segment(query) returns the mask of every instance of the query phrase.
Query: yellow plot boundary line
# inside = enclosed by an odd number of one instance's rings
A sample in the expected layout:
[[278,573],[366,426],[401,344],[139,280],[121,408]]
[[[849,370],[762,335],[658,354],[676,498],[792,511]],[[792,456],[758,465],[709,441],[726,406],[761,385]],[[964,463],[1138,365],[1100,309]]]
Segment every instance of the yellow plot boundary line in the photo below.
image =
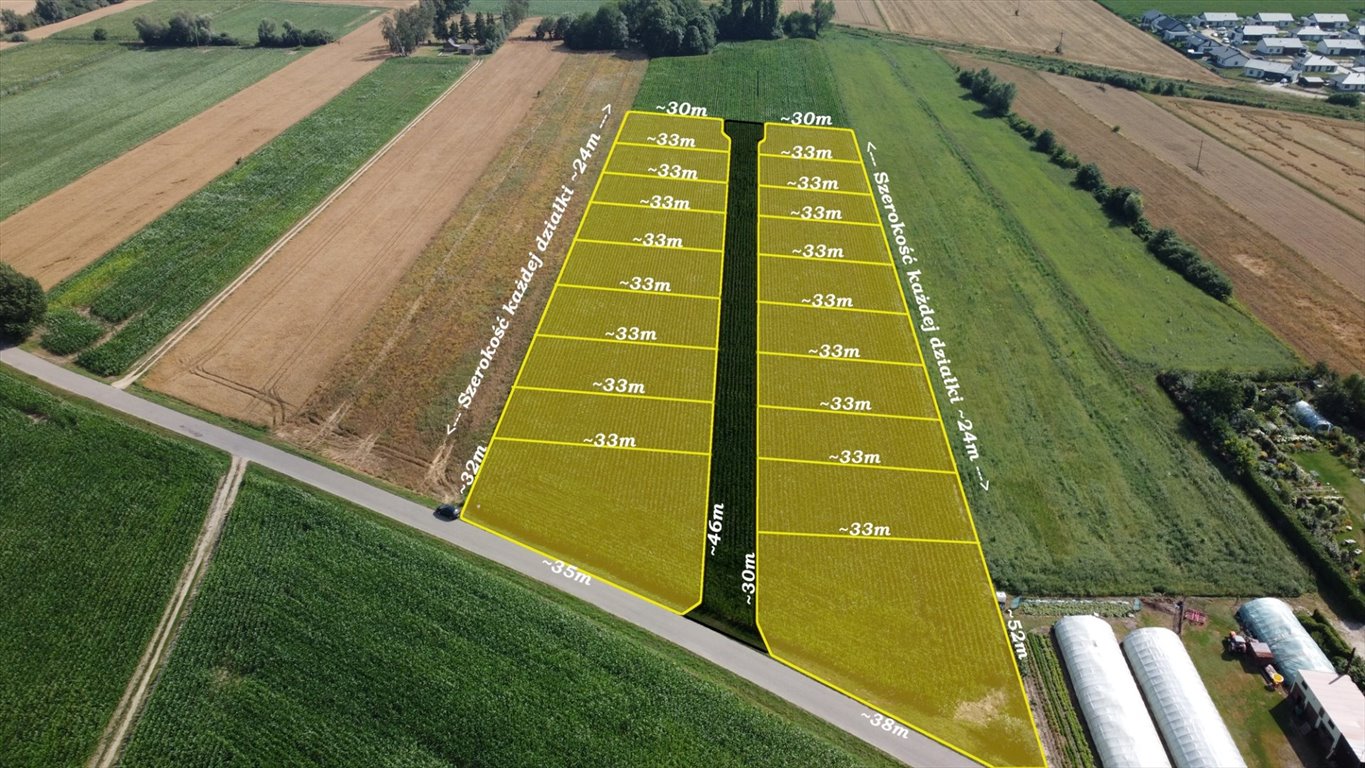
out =
[[758,300],[760,305],[767,305],[786,306],[806,309],[851,312],[870,314],[882,314],[899,315],[900,312],[893,310],[862,309],[858,308],[848,307],[818,306],[810,304],[805,304],[797,302],[786,302],[767,300]]
[[[525,363],[530,357],[541,334],[541,329],[559,287],[559,279],[563,274],[579,242],[600,243],[644,247],[633,243],[612,243],[608,241],[596,241],[579,238],[576,230],[573,239],[539,318],[526,352],[519,367],[511,389],[497,420],[482,463],[487,464],[498,439],[517,443],[517,439],[499,436],[512,398],[512,391],[518,387],[526,368]],[[704,595],[706,549],[704,536],[698,540],[704,544],[698,547],[702,565],[701,577],[697,586],[697,597],[695,603],[681,611],[607,578],[579,568],[580,572],[606,585],[674,614],[683,615],[694,609],[702,603]],[[637,110],[628,110],[624,115],[591,193],[584,214],[595,198],[605,177],[609,175],[630,176],[658,179],[666,178],[641,174],[613,173],[608,171],[617,147],[617,142],[629,118]],[[470,518],[467,513],[461,517],[466,523],[553,561],[564,562],[561,558],[512,537]],[[703,454],[708,457],[707,490],[703,506],[702,531],[706,530],[706,523],[709,518],[710,445],[714,440],[714,406],[712,412],[712,434],[708,435],[708,451]],[[676,118],[721,123],[721,131],[729,144],[730,139],[724,132],[722,119],[718,118],[672,115]],[[483,472],[478,472],[466,495],[465,508],[469,507],[468,502],[474,498]],[[713,365],[718,366],[718,353],[720,302],[717,298],[717,341]],[[728,211],[728,186],[729,164],[726,163],[726,180],[717,182],[712,180],[686,180],[726,184],[727,213]],[[682,248],[673,250],[694,250],[721,253],[723,258],[723,250]],[[715,390],[715,372],[713,372],[713,401]],[[580,447],[597,447],[584,444]],[[723,228],[729,216],[723,220]],[[640,112],[638,114],[657,114]]]
[[809,465],[836,466],[855,469],[909,472],[914,473],[937,474],[954,474],[953,470],[866,464],[846,464],[835,461],[802,459],[771,456],[758,456],[758,462],[768,461],[773,462],[802,464]]
[[602,175],[607,176],[615,176],[670,181],[679,181],[696,183],[725,184],[728,191],[728,174],[726,180],[704,179],[659,176],[656,174],[646,174],[618,171],[604,171]]
[[[696,147],[672,146],[662,145],[645,142],[639,142],[619,141],[617,143],[623,146],[629,146],[640,147],[673,151],[684,151],[714,153],[725,153],[728,158],[729,150],[716,149]],[[681,117],[677,115],[671,115],[671,117]]]
[[[925,362],[917,331],[905,292],[904,284],[898,273],[896,280],[904,311],[903,315],[910,327],[915,349],[920,359],[920,365],[938,418],[928,420],[936,420],[940,423],[941,433],[953,468],[951,473],[956,475],[959,492],[975,541],[979,557],[988,586],[994,587],[967,499],[966,494],[942,417],[942,413]],[[760,636],[771,657],[790,667],[864,705],[904,725],[943,746],[984,765],[992,765],[983,759],[914,725],[891,712],[873,703],[774,653],[761,625],[759,606],[763,590],[760,588],[755,591],[755,624]],[[892,250],[885,229],[880,210],[866,166],[861,157],[861,149],[855,132],[849,128],[830,128],[810,126],[802,126],[807,129],[838,132],[848,134],[860,154],[860,158],[856,161],[862,168],[864,180],[867,185],[867,194],[878,211],[879,224],[887,258],[899,274],[899,266],[895,262]],[[1025,709],[1032,727],[1039,756],[1045,755],[1037,725],[1030,707],[1017,661],[1009,651],[1008,632],[1004,622],[1003,613],[997,603],[996,610],[1002,635],[1006,642],[1002,649],[1006,653],[1018,683],[1020,695],[1025,704]],[[755,571],[761,575],[761,544],[762,536],[757,536],[755,544]],[[757,498],[761,480],[756,485],[755,514],[755,524],[757,529],[761,530],[760,517],[761,504]],[[759,157],[775,157],[783,159],[795,159],[781,155],[769,155],[760,151]],[[767,127],[774,124],[765,123],[764,142],[767,142]],[[758,414],[756,414],[756,433],[761,434],[758,427]],[[759,413],[766,407],[760,404],[757,409]],[[761,284],[761,260],[760,258],[759,279]],[[755,465],[761,465],[762,459],[757,459]],[[761,328],[756,338],[762,339]],[[756,466],[756,473],[761,471],[760,467]],[[762,188],[757,192],[761,198]],[[830,162],[828,159],[815,162]],[[758,210],[762,210],[761,199]],[[762,402],[756,399],[756,403]],[[1013,768],[1025,768],[1021,766]]]
[[545,338],[603,343],[670,348],[675,348],[708,351],[715,351],[716,347],[706,347],[698,345],[688,345],[650,341],[632,340],[624,340],[612,338],[604,338],[586,337],[557,334],[540,334]]
[[723,249],[712,249],[682,246],[668,246],[646,245],[641,243],[610,241],[575,237],[574,244],[581,243],[613,245],[618,245],[630,247],[645,248],[649,248],[661,250],[670,250],[693,251],[723,254]]
[[834,411],[830,409],[759,404],[758,410],[776,410],[809,412],[842,416],[854,416],[858,417],[926,421],[937,421],[934,417],[851,411]]
[[795,187],[784,185],[759,184],[758,187],[762,189],[772,189],[783,190],[791,192],[840,195],[864,197],[869,193],[862,191],[838,190],[826,189],[815,189]]
[[727,212],[716,210],[707,209],[679,208],[668,208],[637,204],[616,202],[612,201],[593,201],[590,205],[650,210],[662,212],[698,213],[703,214],[720,215],[724,216]]
[[[802,162],[823,162],[830,163],[861,164],[861,159],[819,158],[794,157],[796,156],[759,152],[759,158],[772,158],[788,160],[794,160]],[[801,126],[804,128],[814,128],[814,126]],[[765,127],[765,136],[764,141],[767,140]]]
[[769,351],[758,351],[759,357],[766,356],[787,357],[819,360],[836,363],[855,363],[874,364],[909,367],[921,367],[920,363],[873,359],[838,357],[822,357],[818,355]]
[[855,264],[867,266],[890,267],[894,269],[894,265],[889,265],[879,261],[858,260],[839,258],[828,258],[809,257],[792,254],[780,254],[760,252],[758,256],[766,258],[779,258],[799,260],[813,263],[830,264]]
[[881,536],[865,536],[846,534],[836,534],[807,532],[760,530],[756,532],[761,535],[803,537],[870,540],[959,545],[974,545],[978,543],[973,540],[951,540],[924,538]]
[[806,218],[796,216],[772,214],[760,214],[759,219],[795,221],[807,223],[870,227],[881,227],[881,223],[854,221],[848,221],[840,219],[828,219]]
[[578,284],[562,283],[562,287],[585,290],[624,293],[665,298],[674,298],[697,299],[715,301],[719,301],[720,297],[707,295],[649,291],[641,289],[635,289],[605,286],[597,286]]
[[536,391],[567,394],[634,399],[701,404],[713,404],[713,401],[697,399],[635,394],[543,387],[527,385],[514,386],[513,391]]
[[[679,449],[655,448],[632,446],[599,446],[592,443],[498,436],[492,440],[530,444],[551,445],[586,449],[641,452],[684,455],[708,456],[709,452],[690,451]],[[490,450],[492,441],[490,439]]]

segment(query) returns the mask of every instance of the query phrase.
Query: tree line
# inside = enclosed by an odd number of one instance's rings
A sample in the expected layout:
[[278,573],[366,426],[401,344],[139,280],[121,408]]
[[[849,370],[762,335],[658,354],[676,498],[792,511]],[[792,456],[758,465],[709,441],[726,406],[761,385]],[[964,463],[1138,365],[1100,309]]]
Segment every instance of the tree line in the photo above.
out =
[[0,25],[5,33],[20,34],[27,30],[65,20],[105,6],[121,3],[124,0],[37,0],[34,9],[28,13],[22,14],[8,8],[0,10]]
[[410,55],[430,39],[474,41],[487,53],[500,46],[517,26],[530,14],[530,0],[504,0],[501,14],[478,12],[471,18],[467,12],[470,0],[420,0],[416,5],[398,11],[384,20],[382,31],[390,51],[401,56]]
[[781,38],[785,36],[815,38],[828,27],[834,16],[833,0],[813,0],[810,10],[782,14],[782,0],[724,0],[708,5],[696,0],[611,0],[594,11],[542,20],[535,30],[538,39],[563,40],[568,47],[577,50],[617,50],[637,47],[651,57],[707,54],[720,42]]

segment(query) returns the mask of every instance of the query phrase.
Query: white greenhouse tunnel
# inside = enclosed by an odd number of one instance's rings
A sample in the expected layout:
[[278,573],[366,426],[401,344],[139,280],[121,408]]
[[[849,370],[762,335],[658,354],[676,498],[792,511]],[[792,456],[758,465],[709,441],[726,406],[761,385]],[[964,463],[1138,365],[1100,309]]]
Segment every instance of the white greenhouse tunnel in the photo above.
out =
[[1246,764],[1178,635],[1166,628],[1153,627],[1135,630],[1124,639],[1122,648],[1176,768],[1246,768]]

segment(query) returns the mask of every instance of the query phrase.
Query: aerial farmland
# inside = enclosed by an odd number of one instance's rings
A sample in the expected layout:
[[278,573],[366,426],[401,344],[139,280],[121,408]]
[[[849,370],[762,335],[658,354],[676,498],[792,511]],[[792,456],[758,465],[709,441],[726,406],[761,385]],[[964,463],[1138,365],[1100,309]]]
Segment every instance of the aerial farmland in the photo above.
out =
[[1219,55],[1162,39],[1168,26],[1215,38],[1266,23],[1365,34],[1365,7],[1295,0],[1280,7],[1095,0],[0,0],[0,592],[0,766],[338,765],[873,766],[1319,766],[1365,762],[1365,577],[1365,120],[1346,59],[1334,79],[1282,88],[1223,71]]

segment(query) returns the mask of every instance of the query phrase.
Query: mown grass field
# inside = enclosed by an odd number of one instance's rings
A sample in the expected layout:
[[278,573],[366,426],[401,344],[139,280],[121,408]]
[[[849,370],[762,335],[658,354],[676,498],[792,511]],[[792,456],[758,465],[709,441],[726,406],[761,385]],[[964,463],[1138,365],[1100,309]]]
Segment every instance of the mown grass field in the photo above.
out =
[[545,587],[372,517],[367,513],[253,469],[249,471],[192,612],[124,757],[126,766],[239,765],[564,765],[892,765],[878,752],[692,656]]
[[82,764],[96,744],[168,600],[228,462],[224,456],[125,425],[76,402],[62,402],[5,369],[0,369],[0,595],[0,756],[4,766],[72,766]]
[[[724,47],[724,68],[704,57],[653,61],[636,108],[663,97],[707,106],[713,115],[751,119],[798,109],[830,114],[876,146],[877,170],[886,171],[918,263],[965,401],[958,406],[971,421],[982,458],[971,463],[950,417],[949,436],[962,467],[980,466],[991,488],[965,482],[994,580],[1012,591],[1103,594],[1146,593],[1160,589],[1200,593],[1295,592],[1308,584],[1305,572],[1255,509],[1184,434],[1181,418],[1153,383],[1158,367],[1280,366],[1293,358],[1271,335],[1232,307],[1214,302],[1153,259],[1127,230],[1113,229],[1097,206],[1000,121],[981,119],[956,85],[952,68],[929,49],[872,34],[836,32],[817,44],[785,42]],[[778,107],[752,99],[753,71],[782,72],[795,86]]]
[[[78,363],[103,376],[121,373],[210,298],[347,177],[457,78],[465,63],[450,59],[396,59],[387,61],[309,117],[299,122],[234,168],[176,206],[113,251],[55,288],[50,296],[54,307],[89,309],[96,321],[120,328],[103,343],[80,353]],[[70,322],[62,341],[82,330]]]
[[1096,0],[1107,8],[1126,19],[1138,18],[1148,10],[1155,9],[1172,16],[1183,17],[1195,16],[1206,11],[1234,12],[1244,16],[1252,16],[1260,12],[1275,12],[1290,13],[1297,17],[1315,13],[1348,13],[1354,19],[1365,14],[1365,0],[1221,0],[1211,3],[1204,0]]
[[224,32],[238,39],[241,44],[254,46],[257,42],[257,26],[262,19],[273,19],[279,27],[285,19],[304,29],[319,28],[329,30],[339,37],[378,12],[360,5],[281,2],[273,0],[160,0],[127,12],[118,13],[53,35],[53,39],[89,40],[96,27],[105,29],[110,40],[139,42],[133,22],[139,16],[163,22],[180,10],[195,15],[208,15],[212,20],[212,28],[215,33]]

